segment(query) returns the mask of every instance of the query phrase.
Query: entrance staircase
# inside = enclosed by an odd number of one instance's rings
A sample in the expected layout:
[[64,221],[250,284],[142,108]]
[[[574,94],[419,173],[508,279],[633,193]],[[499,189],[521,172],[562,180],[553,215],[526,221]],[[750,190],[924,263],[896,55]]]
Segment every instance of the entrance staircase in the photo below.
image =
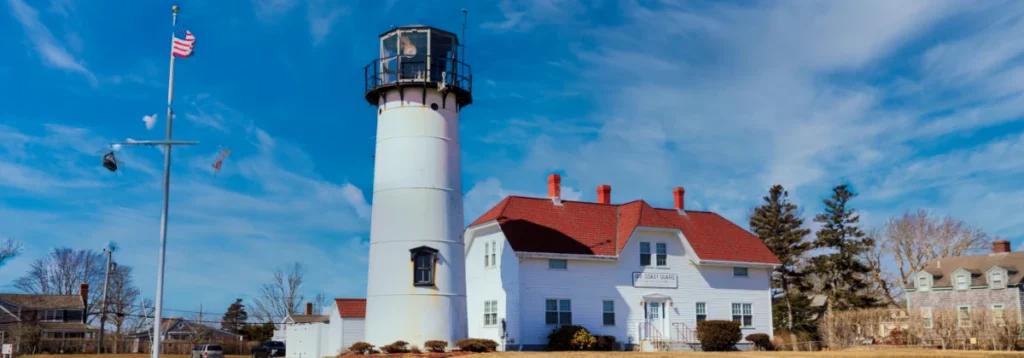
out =
[[672,323],[670,332],[664,334],[659,330],[657,325],[649,321],[645,321],[640,323],[638,327],[638,337],[641,337],[639,347],[640,351],[649,352],[683,351],[697,351],[699,348],[695,330],[691,329],[683,323]]

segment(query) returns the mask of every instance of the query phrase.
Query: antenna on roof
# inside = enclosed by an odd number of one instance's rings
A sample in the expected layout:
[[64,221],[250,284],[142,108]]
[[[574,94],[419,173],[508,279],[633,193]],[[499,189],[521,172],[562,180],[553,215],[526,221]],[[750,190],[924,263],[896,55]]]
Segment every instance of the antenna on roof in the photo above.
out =
[[460,44],[462,49],[462,53],[460,59],[461,63],[465,63],[465,52],[466,34],[468,10],[467,8],[461,8],[464,15],[464,20],[462,26],[462,34]]

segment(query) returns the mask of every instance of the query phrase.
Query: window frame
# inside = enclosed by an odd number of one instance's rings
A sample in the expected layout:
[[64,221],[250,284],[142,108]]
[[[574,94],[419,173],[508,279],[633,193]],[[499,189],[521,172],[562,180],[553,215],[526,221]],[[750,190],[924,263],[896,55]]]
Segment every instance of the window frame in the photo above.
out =
[[[1005,312],[1005,305],[1001,304],[992,304],[990,308],[992,312],[993,324],[997,326],[1001,327],[1006,325]],[[995,313],[995,312],[1000,312],[998,318]]]
[[695,322],[699,323],[707,320],[707,306],[706,302],[695,302]]
[[49,309],[44,310],[40,322],[64,322],[64,310]]
[[[410,250],[412,265],[412,279],[414,287],[434,287],[436,284],[436,268],[438,260],[438,250],[427,246],[420,246]],[[424,281],[419,280],[420,273],[425,270],[427,271],[428,280]],[[425,257],[429,266],[420,267],[419,257]]]
[[[572,308],[571,299],[553,298],[547,298],[545,301],[545,325],[553,325],[557,327],[568,325],[572,325]],[[555,311],[549,310],[548,303],[553,301],[555,302]],[[554,312],[555,322],[551,323],[547,316]],[[569,307],[568,310],[562,310],[562,302],[567,302]],[[568,314],[568,322],[563,322],[562,318],[562,314]]]
[[[568,260],[564,259],[548,259],[548,269],[551,270],[567,270],[568,268]],[[552,264],[554,262],[562,262],[565,264],[561,267],[553,267]]]
[[[751,303],[735,302],[731,304],[732,321],[737,321],[737,316],[739,319],[741,329],[747,329],[754,328],[753,317],[753,311]],[[736,309],[738,305],[740,314],[736,314]],[[747,323],[749,317],[749,325],[745,323]]]
[[484,326],[497,326],[497,314],[498,310],[497,308],[498,300],[489,300],[484,302]]
[[[603,326],[616,326],[615,313],[615,300],[606,299],[602,301],[602,322]],[[611,310],[608,309],[609,305],[610,303]]]
[[[988,278],[989,284],[989,288],[994,289],[1002,289],[1006,288],[1006,278],[1007,274],[1004,274],[1004,271],[1000,269],[997,269],[989,272]],[[1000,278],[998,284],[996,284],[996,281],[993,277],[998,275]]]
[[667,243],[663,243],[659,242],[660,243],[655,243],[655,249],[654,256],[655,254],[654,266],[659,267],[667,267]]
[[484,254],[484,267],[487,268],[491,267],[489,259],[490,259],[489,253],[490,249],[490,244],[489,242],[485,242]]
[[922,324],[923,328],[928,329],[934,329],[933,311],[933,307],[920,307],[920,313],[923,321]]
[[498,244],[497,242],[492,242],[491,245],[490,259],[491,267],[496,267],[497,265],[497,258],[496,256]]
[[[749,268],[747,267],[742,267],[734,266],[733,269],[733,277],[749,277]],[[742,274],[738,274],[738,270],[742,270]]]
[[[971,321],[970,316],[971,306],[967,305],[956,305],[957,328],[967,328],[971,327]],[[966,309],[967,316],[965,320],[960,314],[962,309]]]
[[921,291],[928,291],[931,287],[931,283],[932,279],[926,273],[922,273],[917,276],[916,288]]
[[[971,273],[960,272],[953,276],[953,280],[954,278],[953,285],[955,290],[961,291],[965,291],[970,289],[971,283]],[[964,282],[962,288],[959,281],[962,277]]]
[[[652,266],[652,256],[651,251],[650,242],[639,242],[640,260],[640,266],[646,267],[648,266]],[[644,262],[646,258],[646,263]]]

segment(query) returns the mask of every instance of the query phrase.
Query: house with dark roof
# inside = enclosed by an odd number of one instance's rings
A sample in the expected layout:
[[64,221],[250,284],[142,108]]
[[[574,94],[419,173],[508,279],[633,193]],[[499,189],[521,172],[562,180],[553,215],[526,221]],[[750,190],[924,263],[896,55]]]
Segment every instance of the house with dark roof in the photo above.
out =
[[286,323],[283,334],[288,356],[303,357],[316,357],[337,356],[354,343],[364,340],[364,327],[366,312],[366,298],[336,298],[324,316],[312,315],[312,304],[307,303],[306,315],[297,315],[292,317],[294,322]]
[[20,330],[31,328],[40,332],[40,343],[42,347],[51,350],[60,350],[68,341],[81,341],[92,338],[97,333],[98,328],[87,325],[87,313],[89,288],[87,283],[82,283],[79,288],[79,294],[66,295],[22,294],[4,293],[0,294],[0,342],[9,343],[15,343],[14,336]]
[[940,258],[928,261],[923,269],[914,276],[914,282],[906,288],[908,310],[919,310],[924,320],[925,329],[932,326],[932,310],[956,310],[958,324],[969,324],[971,315],[980,310],[987,311],[996,324],[1004,320],[1007,314],[1013,314],[1019,319],[1022,306],[1022,296],[1021,292],[1024,288],[1024,252],[1014,252],[1010,250],[1010,242],[1003,240],[994,240],[992,252],[988,254]]
[[714,212],[685,210],[685,192],[681,187],[673,189],[674,208],[656,208],[642,200],[612,204],[610,185],[597,187],[597,203],[561,200],[560,176],[553,174],[548,179],[548,198],[509,196],[472,222],[465,232],[467,302],[469,336],[494,339],[505,349],[545,349],[549,332],[561,325],[581,325],[596,335],[612,335],[628,349],[636,346],[643,350],[690,349],[696,346],[695,323],[705,320],[734,320],[741,324],[744,336],[753,333],[772,334],[770,272],[781,263],[758,237]]

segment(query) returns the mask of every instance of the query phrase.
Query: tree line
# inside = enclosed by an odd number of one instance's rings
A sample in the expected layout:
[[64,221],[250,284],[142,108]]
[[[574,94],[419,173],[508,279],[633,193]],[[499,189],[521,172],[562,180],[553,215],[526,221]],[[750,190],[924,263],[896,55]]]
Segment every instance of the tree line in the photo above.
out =
[[[77,250],[65,247],[57,247],[45,256],[35,259],[23,275],[14,280],[13,287],[24,294],[79,295],[79,285],[86,282],[89,286],[86,324],[97,325],[106,311],[106,330],[114,335],[115,343],[126,335],[152,331],[154,308],[152,299],[144,297],[134,281],[132,267],[125,265],[116,265],[110,272],[105,312],[103,308],[103,286],[106,273],[106,259],[102,252],[89,249]],[[225,331],[241,335],[247,340],[258,341],[270,339],[276,329],[283,329],[280,323],[287,315],[304,314],[304,305],[307,301],[304,291],[306,270],[301,263],[296,262],[288,266],[276,269],[268,282],[260,286],[250,307],[246,307],[241,297],[230,302],[220,319],[206,319],[201,309],[197,312],[168,309],[164,310],[190,313],[181,318],[196,324],[197,340],[208,339],[215,327]],[[9,238],[0,240],[0,268],[11,259],[22,254],[22,243]],[[316,315],[326,308],[329,301],[322,292],[309,298]],[[164,313],[165,318],[175,317]]]
[[[882,227],[863,229],[859,215],[850,202],[858,195],[846,184],[833,187],[831,194],[823,200],[824,210],[812,217],[819,229],[815,232],[805,226],[800,208],[790,200],[788,192],[779,184],[771,187],[760,206],[754,207],[749,218],[750,230],[762,240],[782,263],[772,273],[773,316],[774,328],[778,331],[797,334],[810,341],[817,337],[819,317],[838,311],[877,308],[905,308],[904,288],[913,283],[913,275],[921,270],[930,259],[959,256],[980,252],[989,248],[992,239],[981,230],[950,216],[938,217],[925,210],[910,211],[889,219]],[[813,303],[815,296],[824,301],[821,305]]]

